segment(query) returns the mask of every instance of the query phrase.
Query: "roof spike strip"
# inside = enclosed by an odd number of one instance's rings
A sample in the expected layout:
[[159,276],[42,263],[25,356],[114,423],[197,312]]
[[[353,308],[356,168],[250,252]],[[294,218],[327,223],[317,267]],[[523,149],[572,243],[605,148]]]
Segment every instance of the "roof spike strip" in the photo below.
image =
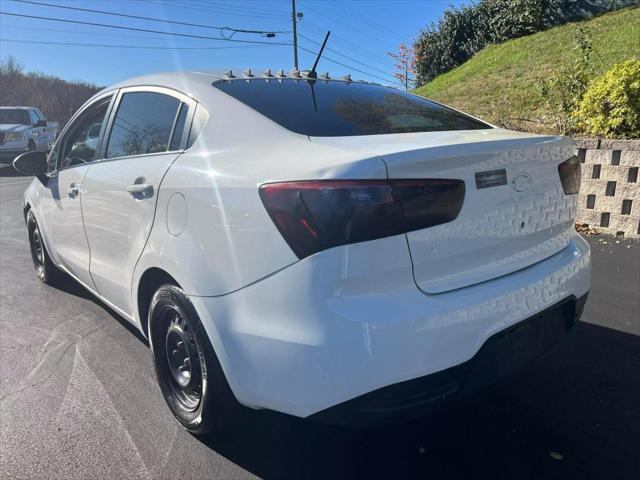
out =
[[281,78],[287,77],[286,76],[283,69],[281,69],[276,72],[276,77]]
[[267,77],[271,77],[273,76],[271,71],[272,70],[268,68],[263,72],[263,76]]
[[299,70],[297,69],[292,69],[290,72],[290,76],[297,78],[300,78],[301,76],[301,74]]
[[348,82],[351,82],[352,80],[351,76],[352,75],[348,74],[344,76],[343,75],[342,79]]
[[325,80],[329,80],[330,78],[329,74],[330,73],[326,72],[320,75],[320,77],[321,79]]
[[236,78],[233,74],[232,70],[229,70],[224,72],[224,76],[228,78]]
[[254,77],[251,71],[251,69],[247,69],[243,71],[244,76],[248,78]]

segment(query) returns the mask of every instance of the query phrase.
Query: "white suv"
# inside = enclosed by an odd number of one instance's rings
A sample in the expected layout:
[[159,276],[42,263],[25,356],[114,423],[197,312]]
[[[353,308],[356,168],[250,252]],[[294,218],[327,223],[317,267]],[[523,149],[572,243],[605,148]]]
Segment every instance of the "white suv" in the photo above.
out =
[[233,420],[243,405],[339,423],[368,424],[402,420],[430,411],[448,398],[460,398],[529,363],[563,336],[579,318],[590,286],[590,247],[573,229],[581,170],[570,139],[505,131],[436,103],[386,87],[356,81],[246,71],[244,75],[219,72],[166,73],[137,78],[106,89],[87,102],[66,126],[47,160],[41,152],[26,153],[13,163],[18,170],[38,176],[24,194],[24,212],[37,275],[47,283],[59,281],[62,269],[149,337],[163,396],[178,420],[191,432],[204,433]]

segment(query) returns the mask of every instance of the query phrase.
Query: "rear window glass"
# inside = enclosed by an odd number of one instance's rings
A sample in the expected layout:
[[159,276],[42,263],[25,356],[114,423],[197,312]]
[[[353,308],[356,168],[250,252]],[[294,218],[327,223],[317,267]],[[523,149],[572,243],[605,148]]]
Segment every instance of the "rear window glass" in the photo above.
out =
[[247,80],[243,79],[215,82],[214,86],[286,128],[297,133],[312,136],[344,136],[441,131],[487,129],[491,126],[446,107],[420,97],[387,87],[355,82],[331,81],[300,79],[256,79]]

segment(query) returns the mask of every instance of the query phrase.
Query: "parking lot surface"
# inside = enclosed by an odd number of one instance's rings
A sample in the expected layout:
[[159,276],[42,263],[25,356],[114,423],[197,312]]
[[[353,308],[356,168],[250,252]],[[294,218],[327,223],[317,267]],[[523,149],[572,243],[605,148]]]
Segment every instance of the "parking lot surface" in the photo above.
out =
[[248,410],[236,429],[218,437],[198,439],[179,428],[166,407],[154,377],[152,359],[146,343],[129,325],[72,281],[63,289],[54,289],[39,282],[33,270],[19,201],[29,179],[15,176],[8,167],[0,167],[0,478],[28,478],[102,479],[113,478],[428,478],[511,478],[525,479],[570,478],[640,478],[640,244],[603,236],[589,237],[593,258],[593,287],[582,321],[563,342],[517,378],[462,405],[410,424],[369,431],[330,427],[273,413]]

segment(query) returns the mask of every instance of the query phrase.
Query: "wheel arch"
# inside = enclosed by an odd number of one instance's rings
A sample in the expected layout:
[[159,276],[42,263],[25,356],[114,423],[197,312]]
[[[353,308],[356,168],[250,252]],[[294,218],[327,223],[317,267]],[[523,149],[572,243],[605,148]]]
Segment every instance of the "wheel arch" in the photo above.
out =
[[31,204],[27,202],[24,206],[23,209],[23,216],[26,224],[28,214],[29,212],[32,208]]
[[148,331],[148,316],[150,303],[153,296],[159,287],[165,284],[171,284],[182,288],[176,279],[162,268],[152,267],[144,271],[140,278],[137,290],[137,312],[139,316],[141,329],[146,338],[149,338]]

